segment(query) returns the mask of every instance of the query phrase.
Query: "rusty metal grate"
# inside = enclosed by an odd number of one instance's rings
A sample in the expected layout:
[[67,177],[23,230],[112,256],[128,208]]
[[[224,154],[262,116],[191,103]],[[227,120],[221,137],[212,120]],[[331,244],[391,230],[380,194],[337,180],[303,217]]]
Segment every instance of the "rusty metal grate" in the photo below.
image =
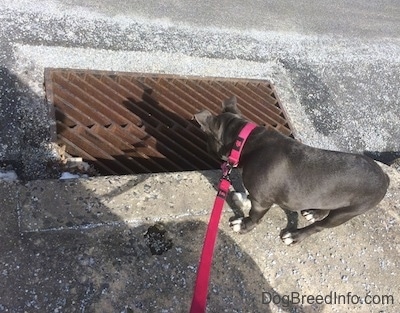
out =
[[284,111],[279,103],[272,86],[268,81],[258,80],[180,77],[168,75],[138,74],[62,69],[45,69],[46,95],[56,121],[56,128],[53,132],[54,138],[58,143],[66,145],[67,152],[73,156],[79,156],[91,163],[103,174],[126,174],[207,169],[219,168],[220,162],[212,158],[206,151],[206,138],[196,123],[192,120],[193,114],[205,108],[217,115],[220,111],[222,100],[236,94],[242,114],[253,122],[275,128],[286,135],[292,136],[292,131]]

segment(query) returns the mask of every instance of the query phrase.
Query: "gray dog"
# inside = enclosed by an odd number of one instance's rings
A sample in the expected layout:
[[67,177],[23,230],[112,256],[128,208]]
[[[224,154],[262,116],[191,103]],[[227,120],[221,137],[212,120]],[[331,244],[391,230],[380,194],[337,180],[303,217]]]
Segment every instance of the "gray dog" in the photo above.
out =
[[[300,143],[273,130],[258,126],[250,135],[243,149],[239,165],[242,170],[242,181],[249,194],[251,205],[249,216],[234,220],[231,224],[234,230],[243,233],[250,231],[262,218],[274,203],[287,210],[300,212],[311,224],[303,228],[284,231],[281,235],[282,240],[288,245],[299,242],[309,236],[326,228],[331,228],[339,225],[375,207],[383,198],[389,185],[389,178],[373,160],[362,155],[317,149]],[[208,149],[220,159],[226,160],[235,141],[241,129],[246,123],[237,109],[236,98],[232,98],[223,102],[223,111],[219,116],[213,116],[210,112],[205,111],[195,114],[195,118],[208,137]]]

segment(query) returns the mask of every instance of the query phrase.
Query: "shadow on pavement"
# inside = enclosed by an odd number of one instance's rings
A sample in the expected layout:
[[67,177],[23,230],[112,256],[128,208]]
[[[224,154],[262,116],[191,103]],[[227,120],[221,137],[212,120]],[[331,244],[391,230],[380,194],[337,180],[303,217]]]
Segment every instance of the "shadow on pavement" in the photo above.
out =
[[12,166],[17,173],[19,178],[25,180],[49,178],[50,177],[57,177],[58,173],[52,166],[51,161],[52,154],[47,144],[50,142],[50,134],[49,127],[50,123],[48,109],[41,98],[37,95],[14,74],[5,67],[0,67],[0,166]]
[[369,157],[375,160],[390,166],[391,165],[395,162],[395,160],[400,158],[400,151],[387,151],[383,152],[377,151],[364,151],[364,154]]
[[[49,206],[49,199],[43,196],[50,193],[43,190],[41,182],[31,182],[26,185],[27,191],[20,192],[18,219],[23,232],[5,235],[1,233],[3,238],[16,243],[2,247],[0,259],[5,266],[2,270],[0,305],[1,311],[18,312],[188,312],[200,253],[208,216],[194,218],[190,216],[164,221],[161,227],[163,233],[159,236],[149,236],[149,229],[156,223],[125,223],[106,206],[101,206],[100,201],[93,192],[77,182],[76,187],[81,188],[87,197],[70,192],[68,197],[61,199],[55,184],[68,189],[72,187],[71,182],[54,182],[51,194],[54,198],[54,211],[58,213],[51,218],[41,212],[40,206]],[[263,304],[263,291],[273,296],[278,307],[284,312],[308,312],[303,308],[289,303],[276,292],[251,257],[244,251],[224,232],[220,231],[216,247],[209,291],[208,312],[271,312],[271,304]],[[122,192],[128,192],[128,187],[120,189],[110,188],[110,194],[113,198]],[[94,218],[95,214],[108,215],[104,223]],[[150,249],[158,246],[162,250],[158,256]],[[10,211],[6,218],[15,219],[15,212]],[[42,219],[34,214],[44,214]],[[61,203],[67,203],[63,210]],[[56,223],[60,223],[58,227],[52,227]],[[142,214],[141,218],[146,218],[146,214]]]

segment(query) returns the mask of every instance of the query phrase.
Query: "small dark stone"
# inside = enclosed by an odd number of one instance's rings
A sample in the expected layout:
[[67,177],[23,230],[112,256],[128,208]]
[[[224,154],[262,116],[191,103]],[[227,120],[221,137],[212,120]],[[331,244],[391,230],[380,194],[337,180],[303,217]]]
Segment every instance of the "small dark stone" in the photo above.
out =
[[172,248],[173,244],[172,239],[168,238],[167,232],[162,224],[155,224],[154,226],[150,226],[147,231],[144,235],[145,241],[147,245],[150,249],[152,255],[160,255]]

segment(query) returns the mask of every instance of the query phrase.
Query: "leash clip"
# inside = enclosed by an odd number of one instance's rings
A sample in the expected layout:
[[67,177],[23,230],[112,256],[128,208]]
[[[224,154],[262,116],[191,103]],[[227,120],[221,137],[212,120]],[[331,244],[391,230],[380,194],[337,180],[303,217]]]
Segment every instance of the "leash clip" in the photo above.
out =
[[233,168],[234,168],[234,165],[229,162],[225,162],[221,165],[222,173],[222,179],[226,179],[226,180],[230,181],[230,179],[229,177],[231,173]]

